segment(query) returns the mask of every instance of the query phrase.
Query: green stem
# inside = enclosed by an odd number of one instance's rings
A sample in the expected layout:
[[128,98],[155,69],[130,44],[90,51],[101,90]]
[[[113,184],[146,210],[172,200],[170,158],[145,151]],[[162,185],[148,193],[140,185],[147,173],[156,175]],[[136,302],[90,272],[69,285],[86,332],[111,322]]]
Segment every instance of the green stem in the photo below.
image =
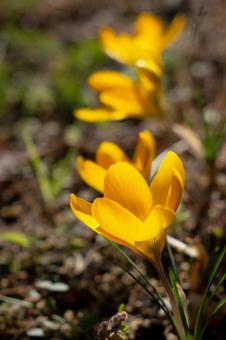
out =
[[167,292],[170,302],[172,308],[172,312],[175,320],[175,325],[177,329],[178,334],[181,340],[186,340],[186,337],[182,321],[177,303],[173,292],[169,281],[162,264],[161,258],[154,263],[153,263],[156,270]]

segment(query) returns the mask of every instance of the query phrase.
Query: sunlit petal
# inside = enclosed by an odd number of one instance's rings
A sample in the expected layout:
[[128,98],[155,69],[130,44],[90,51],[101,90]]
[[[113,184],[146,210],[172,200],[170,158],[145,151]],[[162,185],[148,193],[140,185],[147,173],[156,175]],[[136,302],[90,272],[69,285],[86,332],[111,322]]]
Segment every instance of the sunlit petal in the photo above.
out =
[[127,240],[121,239],[119,238],[114,236],[111,234],[110,234],[100,227],[99,226],[96,230],[96,232],[97,232],[102,236],[113,242],[117,243],[131,249],[132,251],[137,252],[137,249],[131,244],[126,241]]
[[165,244],[166,238],[166,231],[162,231],[155,239],[147,240],[139,242],[135,242],[135,247],[137,251],[138,252],[147,257],[152,263],[156,263],[160,257]]
[[125,162],[119,162],[109,167],[104,180],[104,196],[120,204],[125,208],[132,212],[136,216],[143,221],[146,218],[150,210],[152,203],[152,199],[150,191],[148,186],[144,178],[137,169],[133,166]]
[[83,157],[79,156],[78,158],[77,156],[77,167],[79,174],[84,181],[89,185],[96,190],[100,192],[103,192],[104,184],[104,179],[106,172],[106,170],[94,162],[89,160],[85,160]]
[[105,27],[100,30],[100,37],[102,45],[106,53],[111,57],[123,63],[130,64],[134,62],[134,58],[133,56],[134,52],[134,48],[132,39],[128,34],[124,34],[116,35],[112,29],[108,27]]
[[106,71],[99,71],[92,74],[88,79],[88,84],[94,89],[98,91],[101,91],[113,88],[129,88],[134,86],[133,82],[134,81],[125,75],[119,72],[113,71],[108,71],[110,70]]
[[184,183],[184,176],[185,178],[183,164],[181,160],[177,155],[177,154],[171,151],[167,153],[167,154],[162,162],[158,171],[151,183],[150,185],[150,189],[152,194],[153,200],[153,204],[155,205],[159,204],[161,205],[165,205],[166,203],[166,199],[171,185],[174,172],[174,169],[176,169],[180,175],[182,183]]
[[164,47],[166,48],[170,45],[178,38],[185,26],[186,22],[186,17],[183,15],[177,15],[169,26],[165,34],[164,39]]
[[95,231],[98,226],[98,223],[92,215],[91,208],[92,208],[92,204],[80,198],[73,194],[71,194],[70,197],[70,204],[73,214],[82,222],[88,226]]
[[174,168],[173,170],[173,174],[171,183],[170,188],[168,192],[168,195],[166,199],[165,205],[170,208],[176,211],[181,200],[184,186],[184,182],[179,172]]
[[[147,36],[151,39],[154,39],[162,35],[164,31],[164,25],[163,21],[156,16],[150,13],[141,13],[136,20],[135,25],[135,31],[137,35]],[[155,41],[153,41],[154,45]]]
[[147,179],[150,174],[151,164],[153,160],[155,153],[155,142],[154,138],[150,132],[148,131],[143,131],[139,133],[138,141],[135,150],[133,158],[133,161],[137,168],[143,175]]
[[151,210],[148,216],[144,222],[144,225],[140,232],[137,233],[135,241],[140,241],[151,240],[157,237],[164,230],[170,225],[175,216],[175,212],[170,209],[165,208],[161,206],[156,206],[151,209]]
[[116,110],[120,110],[125,111],[131,114],[136,113],[140,114],[143,110],[143,108],[142,103],[140,99],[139,93],[136,88],[130,89],[125,89],[121,90],[120,88],[115,88],[115,89],[103,91],[100,95],[100,101],[104,104]]
[[118,111],[114,111],[106,109],[93,109],[84,108],[76,110],[74,112],[75,117],[79,119],[84,121],[93,123],[94,122],[102,122],[116,120],[120,120],[128,117],[128,113],[126,112]]
[[147,93],[152,93],[157,90],[161,85],[161,81],[158,75],[157,75],[153,72],[151,72],[144,67],[145,68],[140,67],[137,71],[139,79],[140,88],[141,88]]
[[119,161],[129,161],[128,157],[122,149],[116,144],[111,142],[107,142],[105,141],[100,144],[96,152],[96,162],[102,167],[106,169],[108,169],[110,165],[111,165]]
[[135,245],[136,249],[151,260],[155,262],[160,255],[162,251],[165,244],[166,237],[166,233],[168,228],[172,222],[175,216],[175,212],[170,209],[165,208],[160,206],[155,206],[151,211],[148,217],[144,223],[145,227],[142,230],[144,234],[140,235],[139,241],[135,241]]
[[92,211],[93,215],[98,222],[101,229],[113,236],[119,239],[124,240],[128,243],[134,245],[134,239],[137,233],[142,227],[142,222],[135,216],[129,211],[118,203],[111,200],[107,198],[98,198],[93,201]]

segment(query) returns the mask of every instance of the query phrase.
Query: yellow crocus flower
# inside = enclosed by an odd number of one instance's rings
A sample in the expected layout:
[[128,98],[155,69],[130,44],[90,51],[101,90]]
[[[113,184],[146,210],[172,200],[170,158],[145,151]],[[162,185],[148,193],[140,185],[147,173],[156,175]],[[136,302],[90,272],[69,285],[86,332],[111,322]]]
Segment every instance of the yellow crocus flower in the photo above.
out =
[[138,139],[132,159],[130,159],[124,151],[116,144],[111,142],[105,141],[101,143],[97,149],[95,157],[95,161],[86,160],[81,156],[77,156],[77,167],[79,174],[84,181],[90,186],[100,192],[103,192],[104,188],[104,179],[107,171],[110,166],[115,163],[120,161],[124,161],[128,162],[132,164],[140,171],[142,175],[147,179],[150,174],[151,164],[153,160],[155,153],[155,141],[153,136],[148,130],[139,132]]
[[160,256],[165,243],[166,233],[175,215],[176,210],[181,200],[184,184],[184,176],[185,178],[183,163],[175,152],[168,152],[161,164],[157,173],[149,185],[139,171],[131,163],[120,161],[110,166],[106,172],[104,180],[104,184],[103,197],[95,199],[92,204],[72,194],[70,200],[71,209],[76,217],[94,231],[110,240],[125,246],[147,257],[154,263],[156,258]]
[[99,94],[99,99],[103,106],[99,108],[92,109],[88,108],[83,108],[75,110],[74,113],[75,117],[83,121],[92,122],[115,120],[121,120],[127,118],[143,118],[153,116],[160,116],[161,114],[162,87],[160,78],[153,73],[141,68],[137,69],[137,79],[133,79],[119,72],[113,71],[101,71],[93,73],[88,79],[88,83],[92,89],[96,90]]
[[169,26],[167,27],[160,18],[150,13],[142,13],[137,18],[134,26],[134,34],[130,35],[125,33],[117,34],[109,27],[102,28],[100,32],[100,37],[102,45],[105,51],[109,56],[118,61],[127,65],[140,66],[144,67],[156,73],[159,73],[159,65],[161,62],[161,52],[174,42],[178,38],[184,27],[186,21],[184,15],[177,15]]

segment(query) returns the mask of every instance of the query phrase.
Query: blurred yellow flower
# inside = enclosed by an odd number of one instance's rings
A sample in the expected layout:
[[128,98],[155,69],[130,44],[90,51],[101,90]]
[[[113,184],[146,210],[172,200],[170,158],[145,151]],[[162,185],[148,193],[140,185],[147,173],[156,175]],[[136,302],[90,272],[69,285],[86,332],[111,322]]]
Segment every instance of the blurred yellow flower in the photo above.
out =
[[138,140],[135,149],[132,160],[130,160],[126,153],[116,144],[106,141],[102,142],[97,149],[95,157],[95,161],[86,160],[81,156],[77,156],[77,167],[79,174],[84,181],[90,186],[100,192],[103,192],[104,188],[104,179],[108,168],[113,164],[120,161],[125,161],[130,163],[134,165],[141,173],[145,178],[148,178],[150,174],[151,164],[153,160],[155,153],[155,141],[153,135],[148,131],[141,131],[138,136]]
[[92,204],[72,194],[70,200],[71,209],[76,217],[94,231],[110,240],[125,246],[147,257],[154,263],[156,256],[160,256],[165,243],[166,233],[168,228],[175,216],[176,210],[181,200],[184,184],[184,177],[185,177],[183,164],[179,157],[173,152],[168,152],[161,164],[157,173],[149,186],[145,179],[137,169],[132,165],[126,162],[118,162],[110,166],[106,172],[104,183],[103,197],[95,199]]
[[137,69],[137,70],[137,79],[134,80],[127,76],[119,72],[113,71],[101,71],[93,73],[88,79],[88,85],[99,93],[99,99],[103,106],[95,109],[83,108],[75,110],[74,114],[76,118],[89,122],[93,122],[115,120],[121,120],[127,118],[143,118],[153,116],[161,116],[162,96],[162,91],[161,78],[158,77],[153,73],[141,68]]
[[183,15],[177,15],[168,27],[166,27],[163,21],[158,17],[150,13],[142,13],[137,18],[134,26],[134,34],[130,35],[125,33],[117,34],[109,27],[102,28],[100,32],[100,37],[103,48],[108,55],[114,59],[124,64],[144,67],[158,74],[161,69],[159,65],[161,62],[161,52],[174,42],[178,38],[184,27],[186,19]]

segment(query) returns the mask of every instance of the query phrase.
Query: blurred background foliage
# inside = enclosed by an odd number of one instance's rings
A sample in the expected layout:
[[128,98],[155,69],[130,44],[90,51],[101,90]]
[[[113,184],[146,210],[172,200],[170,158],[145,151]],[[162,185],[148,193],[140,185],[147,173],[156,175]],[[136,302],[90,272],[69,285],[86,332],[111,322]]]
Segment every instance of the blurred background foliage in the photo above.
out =
[[[9,113],[14,115],[50,117],[56,112],[58,117],[64,121],[72,121],[72,111],[75,106],[79,106],[87,104],[87,99],[86,91],[84,87],[84,80],[89,74],[94,69],[105,60],[97,39],[83,39],[75,41],[73,38],[69,41],[65,39],[55,31],[47,28],[42,22],[45,18],[45,13],[40,10],[40,1],[36,0],[28,1],[3,1],[1,6],[0,55],[0,107],[1,117]],[[39,18],[35,18],[36,14]]]

